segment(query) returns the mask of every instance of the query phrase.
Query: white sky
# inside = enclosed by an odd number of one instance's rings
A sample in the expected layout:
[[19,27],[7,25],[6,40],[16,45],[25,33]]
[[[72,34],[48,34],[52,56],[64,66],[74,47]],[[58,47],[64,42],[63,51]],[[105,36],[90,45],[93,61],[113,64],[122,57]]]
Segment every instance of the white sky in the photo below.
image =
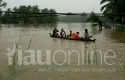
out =
[[84,12],[89,13],[93,11],[94,8],[94,12],[100,13],[101,12],[100,9],[101,6],[100,3],[101,0],[2,0],[8,3],[7,6],[7,8],[12,8],[16,6],[17,7],[21,5],[38,5],[40,9],[47,8],[51,9],[49,8],[55,9],[59,14],[59,12],[63,12],[65,13],[67,12],[80,13]]

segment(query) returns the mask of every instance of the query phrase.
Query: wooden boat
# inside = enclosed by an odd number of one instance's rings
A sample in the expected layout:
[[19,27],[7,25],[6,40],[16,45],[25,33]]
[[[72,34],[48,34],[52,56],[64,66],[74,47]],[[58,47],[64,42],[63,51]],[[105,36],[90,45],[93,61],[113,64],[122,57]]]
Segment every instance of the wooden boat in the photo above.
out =
[[[92,41],[96,41],[96,39],[90,39],[80,38],[75,41],[89,41],[87,42]],[[50,33],[49,32],[50,36],[50,37],[63,39],[70,40],[74,40],[76,39],[69,38],[65,37],[67,38],[61,38],[60,36],[56,37],[55,37]]]

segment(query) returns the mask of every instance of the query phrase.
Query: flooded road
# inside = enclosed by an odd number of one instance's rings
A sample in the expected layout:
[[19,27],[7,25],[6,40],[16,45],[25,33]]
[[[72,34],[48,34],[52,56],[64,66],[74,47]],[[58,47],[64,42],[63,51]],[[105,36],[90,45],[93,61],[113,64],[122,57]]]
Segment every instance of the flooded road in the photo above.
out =
[[[0,80],[125,80],[125,33],[121,33],[116,31],[112,29],[107,29],[99,30],[98,27],[92,27],[90,23],[59,23],[57,24],[52,24],[30,25],[0,25]],[[49,37],[49,33],[52,33],[52,31],[56,26],[59,30],[63,27],[67,34],[71,30],[74,32],[80,32],[80,36],[84,36],[84,29],[88,29],[90,34],[91,35],[97,40],[94,42],[90,42],[74,41],[61,39],[53,38]],[[18,50],[22,50],[23,58],[30,54],[25,54],[26,51],[30,50],[34,50],[36,54],[35,55],[35,59],[34,65],[28,64],[30,65],[25,65],[25,60],[21,62],[24,64],[20,65],[18,64],[19,60],[19,58],[18,54],[13,57],[13,62],[14,62],[12,66],[8,65],[8,56],[6,55],[9,51],[9,48],[13,50],[14,45],[15,44],[18,49]],[[38,57],[42,57],[41,58],[42,62],[44,62],[49,58],[50,63],[47,64],[49,65],[41,65],[35,62],[38,62]],[[39,54],[37,57],[37,50],[41,50],[41,56]],[[107,55],[111,57],[107,59],[104,57],[107,56]],[[94,55],[91,55],[92,52],[95,52]],[[49,51],[50,55],[46,52]],[[30,62],[31,57],[28,61]]]

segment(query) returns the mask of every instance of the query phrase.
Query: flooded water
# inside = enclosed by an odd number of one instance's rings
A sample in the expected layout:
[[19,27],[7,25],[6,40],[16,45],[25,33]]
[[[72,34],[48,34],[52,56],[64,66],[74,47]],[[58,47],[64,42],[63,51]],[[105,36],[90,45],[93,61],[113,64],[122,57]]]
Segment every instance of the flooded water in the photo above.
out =
[[[99,30],[98,27],[92,27],[90,23],[60,23],[56,24],[52,24],[30,25],[0,25],[0,80],[125,80],[125,33],[118,32],[113,29],[105,29]],[[59,30],[63,27],[67,34],[71,30],[74,32],[80,32],[80,36],[84,36],[84,29],[88,29],[90,34],[91,35],[97,40],[94,42],[89,42],[77,41],[67,40],[55,38],[50,37],[49,35],[56,26]],[[35,51],[35,62],[37,62],[38,57],[40,57],[42,62],[46,61],[47,56],[49,56],[50,63],[42,65],[36,63],[27,65],[25,63],[24,57],[28,56],[29,55],[24,52],[29,50]],[[16,47],[17,45],[17,50],[22,50],[23,58],[22,64],[18,65],[19,59],[19,57],[17,53],[13,58],[13,65],[9,65],[8,62],[8,58],[7,54],[9,50],[13,49],[15,43]],[[37,50],[41,50],[41,56],[39,54],[37,57]],[[93,56],[90,53],[95,52]],[[108,55],[107,59],[104,57]],[[28,59],[29,62],[32,61]]]

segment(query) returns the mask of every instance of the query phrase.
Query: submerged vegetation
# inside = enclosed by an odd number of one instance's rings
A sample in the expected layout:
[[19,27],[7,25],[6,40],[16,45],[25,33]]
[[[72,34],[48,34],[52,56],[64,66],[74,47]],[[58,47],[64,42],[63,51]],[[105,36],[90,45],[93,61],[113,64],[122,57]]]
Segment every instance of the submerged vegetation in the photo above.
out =
[[[120,29],[116,30],[118,31],[114,30],[116,31],[112,31],[111,36],[111,38],[119,42],[125,43],[125,35],[124,31],[120,31],[123,29],[118,30]],[[125,29],[125,28],[124,27],[124,29]]]
[[[100,4],[102,5],[101,10],[103,13],[103,17],[105,17],[113,22],[112,23],[112,24],[116,23],[117,24],[121,24],[117,26],[117,30],[120,31],[125,32],[125,0],[101,0]],[[95,12],[91,13],[90,18],[86,21],[93,22],[98,22],[100,18],[100,17],[95,14],[93,13]]]
[[117,28],[117,30],[121,32],[125,32],[125,25],[118,25]]

